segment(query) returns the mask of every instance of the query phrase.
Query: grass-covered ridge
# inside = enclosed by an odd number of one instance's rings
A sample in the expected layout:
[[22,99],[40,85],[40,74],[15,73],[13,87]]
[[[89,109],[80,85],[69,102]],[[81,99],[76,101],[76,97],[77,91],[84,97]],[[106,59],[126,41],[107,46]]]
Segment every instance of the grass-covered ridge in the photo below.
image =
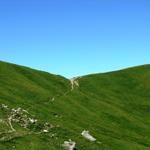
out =
[[[16,109],[19,107],[28,111],[31,118],[35,118],[39,121],[34,127],[29,125],[27,128],[23,128],[20,123],[12,122],[12,124],[16,131],[8,133],[10,129],[6,124],[8,115],[10,113],[0,108],[0,150],[59,150],[63,149],[62,145],[65,140],[71,139],[77,143],[78,149],[83,150],[150,150],[150,123],[149,119],[150,113],[150,65],[146,65],[108,73],[89,75],[77,79],[80,87],[76,86],[73,91],[69,80],[63,77],[54,75],[44,72],[35,70],[25,67],[3,62],[0,62],[0,103]],[[80,133],[84,130],[89,130],[92,135],[97,139],[96,142],[91,142],[83,138]],[[43,129],[46,121],[54,126],[46,133],[39,131]]]

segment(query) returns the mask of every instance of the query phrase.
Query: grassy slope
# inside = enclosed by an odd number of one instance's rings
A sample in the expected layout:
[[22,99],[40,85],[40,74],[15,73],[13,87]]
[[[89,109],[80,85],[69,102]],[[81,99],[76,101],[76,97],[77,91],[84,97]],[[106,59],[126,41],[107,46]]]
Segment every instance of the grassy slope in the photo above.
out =
[[[32,114],[42,121],[48,121],[55,125],[60,125],[60,127],[51,131],[52,133],[56,133],[57,138],[51,138],[50,133],[38,135],[24,135],[24,130],[18,128],[18,132],[23,135],[15,138],[7,142],[0,142],[0,149],[9,150],[15,149],[20,150],[60,150],[64,148],[60,147],[64,140],[72,139],[76,141],[79,149],[86,150],[99,150],[103,149],[110,150],[146,150],[150,149],[150,123],[149,119],[150,113],[150,65],[147,65],[110,73],[90,75],[83,77],[79,80],[80,87],[75,89],[70,93],[70,85],[68,80],[62,77],[53,75],[47,73],[34,70],[28,68],[1,62],[0,63],[0,103],[4,103],[12,107],[21,107],[28,110]],[[88,142],[80,136],[80,133],[85,129],[89,130],[102,144]],[[56,96],[53,104],[49,101],[53,96]],[[52,114],[56,113],[61,116],[61,118],[57,118]],[[1,133],[4,128],[0,128]],[[69,92],[65,95],[64,95],[65,92]]]

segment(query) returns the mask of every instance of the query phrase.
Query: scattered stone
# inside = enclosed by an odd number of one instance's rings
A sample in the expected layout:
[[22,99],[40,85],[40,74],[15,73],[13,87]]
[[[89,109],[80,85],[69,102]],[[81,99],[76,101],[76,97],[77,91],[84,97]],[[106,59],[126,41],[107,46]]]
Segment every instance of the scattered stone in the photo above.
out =
[[53,134],[49,137],[53,138],[57,135],[55,134]]
[[48,133],[49,131],[45,129],[43,131],[44,133]]
[[11,147],[14,149],[17,147],[15,146]]
[[1,104],[1,108],[6,109],[8,110],[8,106],[4,104]]
[[70,141],[64,141],[64,144],[62,146],[65,148],[63,149],[70,150],[77,150],[76,146],[75,148],[76,143],[70,139],[68,140]]
[[2,119],[0,119],[0,123],[4,123],[4,120]]
[[37,119],[29,118],[30,123],[35,124],[37,121]]
[[[13,126],[14,123],[16,123],[22,127],[28,129],[32,130],[33,128],[35,132],[36,131],[40,131],[42,133],[44,132],[45,133],[49,132],[51,128],[53,128],[55,127],[51,124],[47,122],[45,123],[43,123],[32,117],[27,110],[23,109],[20,107],[16,108],[14,108],[7,110],[7,114],[5,120],[7,121],[5,121],[1,119],[0,118],[0,123],[1,123],[5,122],[11,130],[11,132],[15,132],[16,131],[14,127]],[[1,108],[6,109],[8,109],[8,106],[4,104],[3,105],[2,103]]]
[[88,140],[93,142],[97,140],[93,137],[93,136],[89,134],[89,131],[84,130],[81,134],[84,138]]
[[55,99],[54,96],[51,100],[52,103]]
[[51,124],[47,122],[43,125],[43,131],[44,133],[48,133],[50,129],[54,128],[55,127]]
[[28,114],[30,113],[28,111],[23,109],[22,111]]
[[16,131],[15,130],[12,125],[12,121],[13,122],[17,123],[24,128],[26,128],[30,125],[28,124],[32,124],[37,120],[29,118],[29,115],[27,111],[19,107],[20,108],[12,108],[9,115],[8,116],[8,122],[12,131]]
[[11,115],[8,119],[8,123],[12,131],[14,132],[17,131],[13,128],[12,123],[12,118]]

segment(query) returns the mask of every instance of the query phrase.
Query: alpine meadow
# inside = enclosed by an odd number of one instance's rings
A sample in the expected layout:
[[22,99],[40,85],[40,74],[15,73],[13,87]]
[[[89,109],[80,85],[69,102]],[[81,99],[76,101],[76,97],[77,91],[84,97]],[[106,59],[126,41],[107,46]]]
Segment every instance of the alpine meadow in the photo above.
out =
[[[72,143],[73,147],[68,150],[149,150],[150,148],[150,77],[150,65],[145,65],[107,73],[94,74],[68,79],[62,76],[52,74],[36,70],[26,67],[0,61],[0,150],[62,150],[67,147],[66,145]],[[90,136],[90,138],[84,136],[84,132]]]

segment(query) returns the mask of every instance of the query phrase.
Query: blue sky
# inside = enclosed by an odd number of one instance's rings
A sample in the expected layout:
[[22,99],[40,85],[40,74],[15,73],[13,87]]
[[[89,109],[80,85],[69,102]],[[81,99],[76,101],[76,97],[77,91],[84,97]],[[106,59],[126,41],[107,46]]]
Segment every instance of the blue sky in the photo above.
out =
[[70,77],[93,73],[100,72],[105,72],[142,64],[146,64],[150,63],[150,0],[21,0],[5,0],[0,2],[0,60],[6,61],[23,65],[65,76]]

